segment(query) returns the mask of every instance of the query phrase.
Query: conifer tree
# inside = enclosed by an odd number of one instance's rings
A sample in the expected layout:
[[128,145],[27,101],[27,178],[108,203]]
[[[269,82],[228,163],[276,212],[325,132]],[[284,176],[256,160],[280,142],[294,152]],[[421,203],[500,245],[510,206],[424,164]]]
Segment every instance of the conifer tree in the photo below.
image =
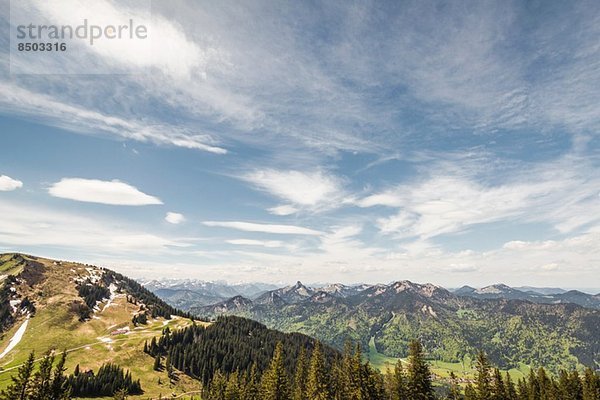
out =
[[245,383],[242,389],[241,400],[259,400],[260,391],[260,387],[256,364],[253,363],[249,372]]
[[413,339],[409,346],[408,380],[408,386],[409,398],[416,400],[429,400],[435,398],[431,379],[431,373],[428,365],[425,360],[422,347],[419,341]]
[[523,399],[524,400],[529,398],[529,394],[527,382],[526,382],[525,378],[521,378],[518,382],[517,388],[518,394],[518,398],[519,400]]
[[157,354],[154,359],[153,370],[158,371],[160,371],[162,368],[161,363],[161,359],[160,354]]
[[266,400],[286,400],[290,399],[288,380],[284,365],[283,350],[283,346],[281,342],[278,342],[269,367],[265,372],[261,383],[261,399]]
[[362,399],[361,356],[360,346],[358,345],[354,347],[350,341],[346,341],[344,348],[344,355],[340,365],[336,367],[336,378],[339,382],[334,382],[335,389],[341,399]]
[[391,384],[389,385],[390,393],[390,400],[402,400],[408,397],[407,379],[402,364],[402,362],[399,358],[394,368],[393,373],[389,372],[388,376],[391,376]]
[[28,399],[35,400],[45,400],[50,398],[51,391],[52,371],[54,357],[48,351],[40,362],[38,370],[34,375]]
[[468,383],[465,388],[465,395],[464,399],[467,400],[478,400],[478,396],[476,391],[474,387],[470,384],[472,383]]
[[541,392],[539,382],[536,374],[533,369],[530,369],[528,379],[527,390],[528,396],[528,400],[541,400]]
[[516,390],[513,382],[509,373],[507,372],[506,371],[505,386],[505,396],[506,400],[518,400],[518,398]]
[[583,397],[583,400],[596,400],[600,399],[600,376],[588,367],[584,372],[582,393]]
[[[454,372],[452,370],[450,373],[450,388],[449,392],[448,397],[449,400],[458,400],[462,399],[460,386],[458,385],[457,378]],[[403,399],[406,397],[402,397],[399,399]]]
[[312,353],[309,366],[306,385],[306,394],[308,399],[313,400],[330,400],[331,396],[329,387],[328,376],[326,369],[325,362],[322,352],[320,343],[316,342],[315,347]]
[[239,378],[237,370],[235,372],[229,375],[226,386],[224,394],[225,400],[240,400],[241,394]]
[[225,400],[225,392],[227,384],[227,380],[223,373],[219,370],[215,372],[215,373],[208,387],[208,393],[203,396],[210,400]]
[[492,396],[492,389],[490,373],[491,369],[487,357],[483,351],[480,351],[477,356],[476,367],[477,374],[476,379],[476,383],[477,395],[479,400],[489,400]]
[[[63,351],[59,360],[55,367],[54,372],[52,379],[51,386],[51,400],[61,400],[70,398],[70,389],[68,383],[67,378],[64,374],[66,370],[65,364],[66,362],[66,351]],[[77,372],[78,374],[79,365],[76,365]]]
[[579,374],[575,369],[568,374],[567,393],[570,395],[569,400],[583,400],[583,389]]
[[297,361],[294,376],[294,383],[292,399],[295,400],[307,400],[306,393],[307,366],[306,353],[305,348],[302,348]]
[[117,390],[113,396],[114,400],[126,400],[127,398],[128,393],[126,389],[124,388]]
[[543,367],[540,367],[537,372],[537,379],[539,391],[539,396],[540,400],[545,400],[551,395],[552,391],[552,383]]
[[0,399],[5,400],[25,400],[28,398],[30,387],[30,380],[32,376],[35,360],[34,352],[31,352],[28,357],[25,363],[19,368],[16,376],[11,377],[12,382],[0,395]]
[[504,382],[501,374],[498,368],[494,368],[494,370],[492,378],[491,399],[496,400],[506,400],[506,390]]

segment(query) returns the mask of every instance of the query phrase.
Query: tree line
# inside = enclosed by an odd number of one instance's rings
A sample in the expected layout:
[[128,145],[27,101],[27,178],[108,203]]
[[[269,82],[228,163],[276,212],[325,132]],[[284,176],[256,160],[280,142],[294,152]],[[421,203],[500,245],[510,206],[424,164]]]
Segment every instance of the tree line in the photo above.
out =
[[49,352],[42,357],[36,372],[35,367],[36,362],[34,352],[31,352],[26,361],[18,370],[17,374],[11,377],[11,383],[0,394],[0,400],[66,400],[76,397],[120,396],[142,394],[143,392],[139,380],[133,380],[129,371],[125,372],[120,366],[113,364],[103,364],[95,375],[93,371],[80,372],[78,364],[72,375],[65,375],[66,352],[63,352],[55,364],[55,355]]
[[318,344],[309,356],[303,351],[298,359],[293,374],[287,374],[284,362],[284,345],[278,343],[268,368],[261,373],[254,364],[248,372],[235,371],[229,374],[218,371],[204,388],[202,399],[209,400],[433,400],[439,399],[458,400],[600,400],[600,376],[589,367],[583,374],[576,371],[563,371],[556,377],[552,377],[542,368],[531,370],[530,374],[514,383],[509,374],[501,374],[497,368],[492,368],[483,352],[479,353],[474,383],[468,382],[464,389],[458,384],[458,379],[451,373],[450,386],[436,385],[433,381],[431,372],[424,356],[422,347],[418,341],[412,341],[409,346],[409,355],[406,363],[399,360],[393,369],[388,369],[384,375],[373,369],[368,362],[362,362],[361,348],[347,345],[343,357],[330,364],[326,362]]
[[[161,365],[170,366],[206,384],[218,370],[227,374],[236,371],[249,371],[254,363],[258,371],[264,371],[268,366],[277,343],[282,342],[286,350],[283,362],[288,374],[292,373],[301,349],[312,350],[317,343],[316,339],[297,333],[284,333],[270,329],[258,322],[243,318],[231,316],[218,317],[216,322],[206,327],[196,324],[171,332],[167,326],[158,340],[154,338],[144,345],[144,351],[155,358],[155,363],[159,369]],[[322,350],[329,361],[339,353],[326,345]]]
[[367,362],[363,362],[360,346],[346,345],[342,356],[328,362],[323,355],[321,345],[317,344],[311,353],[301,352],[293,372],[290,376],[286,371],[284,364],[285,353],[283,344],[278,343],[268,368],[261,373],[253,366],[249,371],[243,372],[235,371],[229,374],[218,372],[205,387],[202,399],[210,400],[389,400],[413,399],[417,400],[432,400],[437,398],[428,364],[425,359],[422,347],[418,341],[412,341],[410,346],[407,366],[400,362],[385,375],[376,370]]
[[467,384],[464,391],[464,397],[460,395],[455,376],[451,377],[453,384],[452,399],[479,400],[487,399],[496,400],[600,400],[600,375],[591,368],[586,368],[582,374],[576,370],[569,371],[561,370],[556,377],[548,373],[544,368],[530,369],[529,374],[514,383],[509,373],[501,374],[498,368],[493,368],[484,353],[480,352],[477,357],[475,382]]

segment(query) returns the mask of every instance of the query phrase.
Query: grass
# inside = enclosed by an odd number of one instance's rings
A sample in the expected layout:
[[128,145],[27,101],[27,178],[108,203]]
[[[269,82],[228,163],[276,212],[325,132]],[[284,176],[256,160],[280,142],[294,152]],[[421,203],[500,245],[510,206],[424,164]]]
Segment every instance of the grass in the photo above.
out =
[[23,269],[23,264],[17,260],[11,259],[14,256],[11,254],[5,254],[0,256],[0,280],[3,280],[6,276],[11,275],[16,275],[20,273]]
[[[458,378],[471,379],[475,379],[474,361],[467,355],[462,362],[447,362],[436,360],[429,360],[430,367],[433,374],[440,379],[448,379],[452,371]],[[375,346],[374,337],[371,337],[369,344],[369,350],[365,358],[369,361],[372,366],[385,374],[388,367],[392,369],[400,358],[390,357],[378,352]],[[519,367],[507,370],[514,382],[524,377],[529,373],[530,367],[524,364],[519,364]],[[501,370],[502,374],[506,373],[506,370]],[[404,364],[407,359],[401,359]]]
[[[60,265],[45,263],[47,268],[47,279],[33,289],[23,283],[17,291],[36,300],[36,315],[30,319],[27,329],[20,343],[0,361],[0,391],[9,384],[12,376],[33,350],[39,359],[47,350],[52,349],[58,352],[67,350],[67,373],[71,373],[78,364],[82,371],[90,369],[96,371],[103,363],[110,362],[118,364],[130,370],[134,379],[140,379],[144,394],[140,396],[130,396],[129,399],[143,399],[163,397],[171,397],[198,390],[200,386],[198,382],[182,374],[176,382],[169,381],[166,371],[158,372],[153,370],[153,359],[143,352],[143,343],[161,335],[163,329],[167,326],[172,330],[192,324],[190,320],[177,317],[170,320],[158,319],[149,321],[147,325],[134,327],[131,322],[132,315],[137,311],[139,306],[127,302],[125,295],[117,295],[110,306],[95,313],[93,319],[82,323],[69,309],[71,302],[78,297],[73,280],[76,276],[86,274],[85,266],[77,264],[64,263]],[[7,347],[9,340],[22,322],[18,321],[0,340],[0,351]],[[115,329],[130,327],[130,334],[111,335]]]
[[367,354],[367,358],[370,364],[375,368],[382,372],[386,372],[387,368],[393,369],[399,359],[399,358],[390,357],[378,352],[375,346],[374,336],[370,338],[369,345],[369,350]]

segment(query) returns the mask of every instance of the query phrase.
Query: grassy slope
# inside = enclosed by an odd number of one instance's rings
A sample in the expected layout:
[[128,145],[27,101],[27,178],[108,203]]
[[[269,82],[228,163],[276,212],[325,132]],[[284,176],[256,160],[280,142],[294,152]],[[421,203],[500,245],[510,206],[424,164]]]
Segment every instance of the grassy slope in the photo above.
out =
[[[69,354],[67,360],[68,372],[72,372],[75,366],[79,363],[82,370],[90,369],[97,370],[99,366],[106,362],[117,363],[129,369],[135,379],[139,379],[145,392],[140,398],[146,399],[198,390],[198,383],[183,375],[175,385],[170,384],[165,371],[157,372],[152,370],[153,362],[152,358],[143,352],[144,341],[160,335],[165,325],[173,329],[187,325],[192,322],[181,317],[168,321],[162,319],[152,320],[145,326],[134,328],[131,322],[132,315],[139,307],[128,303],[124,295],[117,295],[110,306],[103,310],[104,304],[100,305],[101,311],[95,313],[95,318],[84,323],[79,322],[76,316],[68,310],[70,303],[78,297],[73,280],[78,275],[85,275],[88,271],[80,264],[64,263],[55,266],[49,261],[39,259],[46,265],[46,281],[32,288],[22,283],[18,291],[35,299],[37,308],[36,315],[30,319],[27,329],[20,343],[0,361],[0,390],[10,382],[10,376],[16,372],[16,367],[24,362],[30,352],[34,350],[37,356],[42,356],[47,349],[67,350]],[[21,324],[21,319],[0,340],[0,352],[6,347],[9,340]],[[113,336],[110,332],[128,326],[132,333]],[[160,377],[162,384],[158,383]]]
[[0,280],[3,280],[5,276],[12,275],[16,275],[22,271],[23,267],[17,260],[9,260],[12,258],[12,254],[4,254],[0,256]]

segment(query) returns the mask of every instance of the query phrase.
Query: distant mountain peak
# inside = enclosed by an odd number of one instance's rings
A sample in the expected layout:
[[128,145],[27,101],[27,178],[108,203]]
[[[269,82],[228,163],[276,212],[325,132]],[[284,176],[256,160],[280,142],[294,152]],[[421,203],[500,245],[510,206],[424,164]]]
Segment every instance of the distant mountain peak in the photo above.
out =
[[495,294],[508,293],[513,291],[517,291],[518,290],[512,288],[507,285],[502,283],[497,283],[499,284],[495,284],[484,287],[476,290],[476,293],[481,294]]

